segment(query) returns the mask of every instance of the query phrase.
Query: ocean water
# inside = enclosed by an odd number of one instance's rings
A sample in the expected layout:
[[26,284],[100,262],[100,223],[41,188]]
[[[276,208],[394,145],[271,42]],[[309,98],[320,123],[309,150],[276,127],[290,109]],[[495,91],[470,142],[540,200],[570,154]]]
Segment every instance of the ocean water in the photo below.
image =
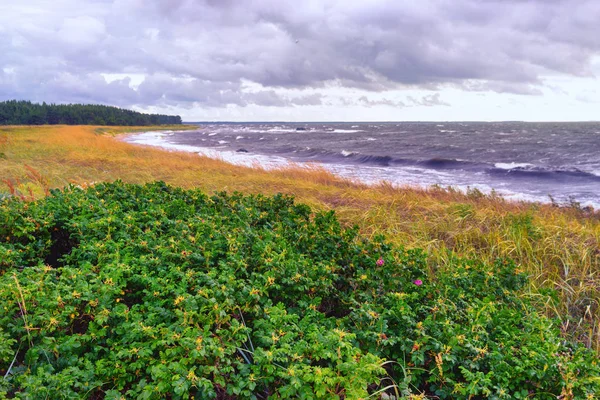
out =
[[424,123],[403,122],[399,123],[201,123],[198,130],[179,132],[150,132],[127,137],[128,142],[196,152],[237,164],[248,165],[259,164],[267,168],[274,168],[291,163],[317,163],[339,175],[372,184],[384,180],[397,185],[407,185],[453,187],[460,190],[475,189],[488,193],[493,190],[509,199],[548,202],[552,200],[561,203],[575,202],[600,210],[600,123],[535,123],[513,122],[491,123]]

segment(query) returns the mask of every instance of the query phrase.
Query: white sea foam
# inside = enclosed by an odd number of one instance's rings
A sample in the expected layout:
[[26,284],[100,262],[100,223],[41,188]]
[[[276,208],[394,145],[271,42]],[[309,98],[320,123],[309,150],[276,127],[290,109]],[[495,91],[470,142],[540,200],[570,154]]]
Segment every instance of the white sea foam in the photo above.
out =
[[213,136],[217,135],[217,132],[211,132],[213,133],[209,133],[208,136]]
[[341,153],[344,157],[347,157],[353,155],[358,153],[350,151],[344,150],[342,150]]
[[236,129],[234,128],[229,131],[231,131],[237,133],[261,133],[265,132],[265,129],[252,129],[248,127],[243,127],[241,128]]
[[169,143],[161,132],[147,132],[126,137],[124,140],[129,143],[153,146],[169,150],[191,152],[208,157],[222,160],[236,165],[247,166],[252,166],[259,165],[266,169],[274,169],[284,167],[290,165],[290,161],[281,157],[260,155],[249,153],[238,152],[204,147]]
[[230,142],[223,140],[219,140],[218,143],[221,144],[226,144]]
[[165,139],[165,135],[162,134],[162,132],[146,132],[144,133],[138,134],[125,138],[124,140],[129,143],[145,145],[160,147],[167,149],[180,151],[195,152],[196,146],[176,144],[168,143]]
[[236,136],[236,140],[239,140],[244,138],[244,136]]
[[236,165],[252,167],[258,165],[263,168],[268,169],[275,169],[285,167],[291,165],[290,161],[284,158],[276,156],[270,156],[226,150],[196,147],[194,150],[197,154],[211,158],[218,159]]
[[533,164],[527,163],[522,163],[512,162],[510,163],[495,163],[495,167],[501,169],[509,170],[517,168],[525,168],[533,166]]
[[266,132],[273,133],[288,133],[295,132],[298,130],[294,129],[278,127],[273,127],[275,128],[267,129]]
[[336,133],[351,133],[362,132],[362,130],[348,129],[334,129],[333,132]]

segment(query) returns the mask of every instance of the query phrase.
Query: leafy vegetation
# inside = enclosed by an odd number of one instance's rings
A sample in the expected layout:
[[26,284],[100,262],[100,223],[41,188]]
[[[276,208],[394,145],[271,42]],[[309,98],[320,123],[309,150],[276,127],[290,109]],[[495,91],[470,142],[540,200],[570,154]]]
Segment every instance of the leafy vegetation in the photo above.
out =
[[284,195],[270,196],[219,193],[209,196],[196,189],[188,191],[159,182],[140,186],[117,182],[54,190],[45,199],[28,203],[12,198],[0,202],[0,374],[0,397],[37,398],[217,398],[221,399],[308,398],[511,398],[562,399],[593,398],[600,392],[600,370],[593,352],[564,341],[550,319],[541,316],[521,292],[527,280],[511,261],[499,260],[492,265],[451,257],[447,267],[432,274],[423,251],[392,246],[378,235],[367,241],[355,229],[343,229],[333,212],[316,212]]
[[75,125],[109,125],[132,126],[178,124],[182,123],[180,116],[176,116],[156,114],[146,114],[110,106],[74,104],[63,105],[49,104],[38,104],[26,101],[9,100],[0,103],[0,125],[42,125],[47,124],[54,125],[58,124]]

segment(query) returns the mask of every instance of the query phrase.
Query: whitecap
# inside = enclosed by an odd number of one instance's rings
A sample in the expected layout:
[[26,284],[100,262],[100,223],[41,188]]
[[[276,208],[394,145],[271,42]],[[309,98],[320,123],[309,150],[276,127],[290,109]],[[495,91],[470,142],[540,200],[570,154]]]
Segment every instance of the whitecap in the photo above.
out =
[[495,163],[495,167],[501,169],[509,170],[517,168],[525,168],[533,166],[533,164],[527,163],[522,163],[512,162],[510,163]]
[[266,132],[275,133],[287,133],[296,132],[296,129],[292,129],[279,127],[276,127],[266,130]]

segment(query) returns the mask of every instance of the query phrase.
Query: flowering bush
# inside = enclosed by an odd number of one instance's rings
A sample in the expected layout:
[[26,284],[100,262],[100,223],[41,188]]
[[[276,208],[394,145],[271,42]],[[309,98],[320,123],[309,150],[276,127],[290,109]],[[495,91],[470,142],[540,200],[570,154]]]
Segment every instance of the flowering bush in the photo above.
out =
[[489,267],[470,260],[456,260],[450,272],[427,277],[424,252],[390,247],[381,236],[367,242],[353,229],[342,229],[333,213],[313,214],[309,208],[283,196],[268,197],[219,194],[212,196],[170,187],[160,182],[143,186],[114,183],[84,189],[70,187],[34,204],[7,199],[0,204],[0,398],[156,398],[245,399],[288,398],[359,399],[420,394],[434,398],[593,398],[598,391],[600,370],[592,353],[562,341],[552,322],[539,316],[520,292],[526,280],[508,260]]

